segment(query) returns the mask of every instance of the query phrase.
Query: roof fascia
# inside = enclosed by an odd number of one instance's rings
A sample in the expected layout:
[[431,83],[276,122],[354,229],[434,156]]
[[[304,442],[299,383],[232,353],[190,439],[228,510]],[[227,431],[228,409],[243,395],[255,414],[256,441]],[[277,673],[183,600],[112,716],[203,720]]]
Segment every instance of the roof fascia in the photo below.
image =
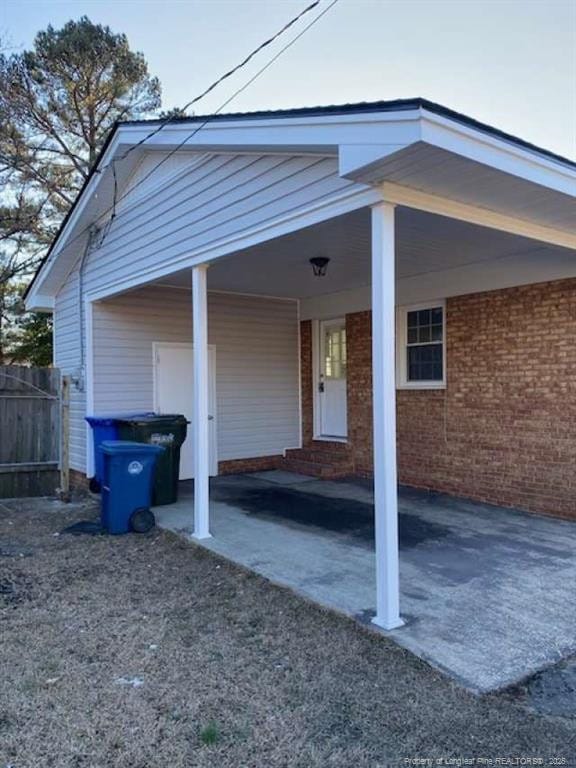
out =
[[[276,151],[306,153],[337,154],[339,146],[346,143],[363,144],[382,144],[382,128],[386,128],[386,143],[403,144],[418,134],[419,108],[409,110],[362,114],[348,114],[243,120],[239,119],[201,124],[202,128],[194,135],[194,123],[172,123],[145,143],[147,149],[170,149],[186,141],[186,149],[222,151],[224,147],[230,151]],[[136,143],[150,130],[142,126],[127,125],[121,129],[127,143]]]
[[[421,141],[576,198],[576,170],[561,162],[432,111],[421,105],[413,108],[394,111],[271,118],[219,120],[200,125],[202,129],[192,136],[194,122],[168,124],[163,130],[146,141],[146,150],[169,150],[180,145],[190,136],[182,150],[269,152],[340,154],[341,174],[362,182],[363,168],[372,171],[379,162],[412,144]],[[43,284],[54,262],[62,251],[82,216],[95,199],[99,187],[108,174],[98,173],[115,157],[147,136],[151,125],[120,124],[112,136],[96,168],[86,184],[31,287],[25,301],[31,308],[39,305]],[[140,152],[134,152],[131,162],[137,161]],[[349,153],[343,166],[344,152]]]
[[558,160],[517,145],[512,142],[468,126],[430,111],[423,107],[421,111],[421,120],[422,141],[502,171],[574,197],[576,196],[576,169]]
[[[266,118],[248,121],[240,119],[203,124],[201,131],[182,147],[182,151],[251,152],[313,153],[326,155],[337,154],[342,140],[347,139],[361,145],[380,134],[382,127],[386,126],[391,149],[417,137],[419,113],[418,108],[393,112],[382,112],[320,116],[304,116],[282,119]],[[150,125],[119,124],[66,221],[53,244],[47,258],[35,278],[26,297],[27,307],[36,307],[46,279],[54,262],[66,247],[68,241],[89,205],[96,199],[98,190],[107,174],[98,172],[106,167],[117,155],[144,139],[150,132]],[[181,145],[191,131],[191,123],[172,123],[146,141],[146,151],[170,150]],[[133,152],[132,161],[136,163],[142,152]]]

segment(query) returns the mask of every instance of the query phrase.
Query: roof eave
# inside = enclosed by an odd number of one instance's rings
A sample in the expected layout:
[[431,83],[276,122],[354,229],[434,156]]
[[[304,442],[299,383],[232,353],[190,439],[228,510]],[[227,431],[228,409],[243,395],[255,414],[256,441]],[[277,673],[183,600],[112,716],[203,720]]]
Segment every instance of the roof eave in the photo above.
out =
[[[573,196],[576,188],[576,164],[559,157],[423,99],[367,104],[357,110],[340,108],[283,112],[281,120],[278,113],[256,113],[248,117],[237,115],[220,116],[203,127],[201,138],[194,136],[187,148],[194,150],[204,150],[208,147],[231,151],[246,145],[249,151],[270,151],[296,147],[303,151],[324,146],[328,152],[336,148],[340,155],[342,175],[364,183],[375,183],[374,169],[378,167],[380,146],[384,158],[417,142],[422,142],[443,148]],[[135,144],[149,133],[150,121],[132,121],[115,125],[103,147],[97,162],[85,182],[25,294],[26,306],[33,310],[48,306],[50,295],[42,288],[52,263],[64,249],[80,217],[90,204],[106,174],[100,172],[124,149]],[[147,142],[149,150],[168,149],[181,143],[191,123],[202,122],[206,117],[174,121]],[[347,146],[356,148],[356,157],[349,168],[342,168],[342,159]],[[385,145],[378,145],[384,125],[387,131]],[[357,152],[357,147],[371,146],[368,153]]]

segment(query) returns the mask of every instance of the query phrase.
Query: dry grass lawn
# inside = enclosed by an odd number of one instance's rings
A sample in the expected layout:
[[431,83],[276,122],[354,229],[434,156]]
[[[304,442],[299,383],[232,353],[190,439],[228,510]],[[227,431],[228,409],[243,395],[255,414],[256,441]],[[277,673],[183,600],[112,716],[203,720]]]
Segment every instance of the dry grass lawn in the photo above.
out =
[[68,524],[97,515],[94,508],[43,501],[0,504],[0,629],[1,633],[0,768],[170,768],[216,766],[223,768],[308,768],[407,765],[410,758],[544,758],[559,758],[571,766],[576,752],[576,720],[538,716],[529,710],[520,691],[481,697],[472,696],[391,642],[314,606],[167,533],[114,537],[57,535]]

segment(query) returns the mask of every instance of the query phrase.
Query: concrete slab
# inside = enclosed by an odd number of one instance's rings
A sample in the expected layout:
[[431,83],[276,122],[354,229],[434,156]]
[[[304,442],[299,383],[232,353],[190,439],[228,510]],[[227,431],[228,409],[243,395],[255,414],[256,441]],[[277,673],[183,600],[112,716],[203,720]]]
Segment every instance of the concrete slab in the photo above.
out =
[[[472,690],[486,691],[504,687],[554,663],[576,651],[576,602],[572,596],[576,575],[576,524],[432,494],[403,490],[399,497],[401,584],[401,607],[406,626],[387,634],[402,645]],[[214,537],[202,545],[322,605],[369,624],[375,609],[372,489],[369,483],[313,480],[282,484],[250,475],[214,478],[211,484],[211,529]],[[192,526],[192,488],[188,484],[178,504],[155,509],[159,525],[190,537]]]

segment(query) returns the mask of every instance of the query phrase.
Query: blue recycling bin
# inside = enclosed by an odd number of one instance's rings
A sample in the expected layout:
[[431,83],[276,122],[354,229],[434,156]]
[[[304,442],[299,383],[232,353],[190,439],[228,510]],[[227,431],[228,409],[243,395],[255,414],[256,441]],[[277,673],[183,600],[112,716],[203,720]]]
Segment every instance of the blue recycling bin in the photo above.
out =
[[103,455],[99,448],[104,441],[118,440],[118,423],[120,419],[149,416],[154,414],[151,412],[130,412],[128,413],[121,413],[104,416],[87,416],[85,419],[92,429],[94,450],[94,456],[95,472],[94,476],[90,481],[90,489],[94,492],[99,492],[102,483],[103,471]]
[[139,514],[150,510],[155,467],[158,456],[165,451],[162,446],[125,441],[103,441],[99,447],[102,460],[101,510],[101,524],[110,534],[123,534],[131,531],[134,512]]

